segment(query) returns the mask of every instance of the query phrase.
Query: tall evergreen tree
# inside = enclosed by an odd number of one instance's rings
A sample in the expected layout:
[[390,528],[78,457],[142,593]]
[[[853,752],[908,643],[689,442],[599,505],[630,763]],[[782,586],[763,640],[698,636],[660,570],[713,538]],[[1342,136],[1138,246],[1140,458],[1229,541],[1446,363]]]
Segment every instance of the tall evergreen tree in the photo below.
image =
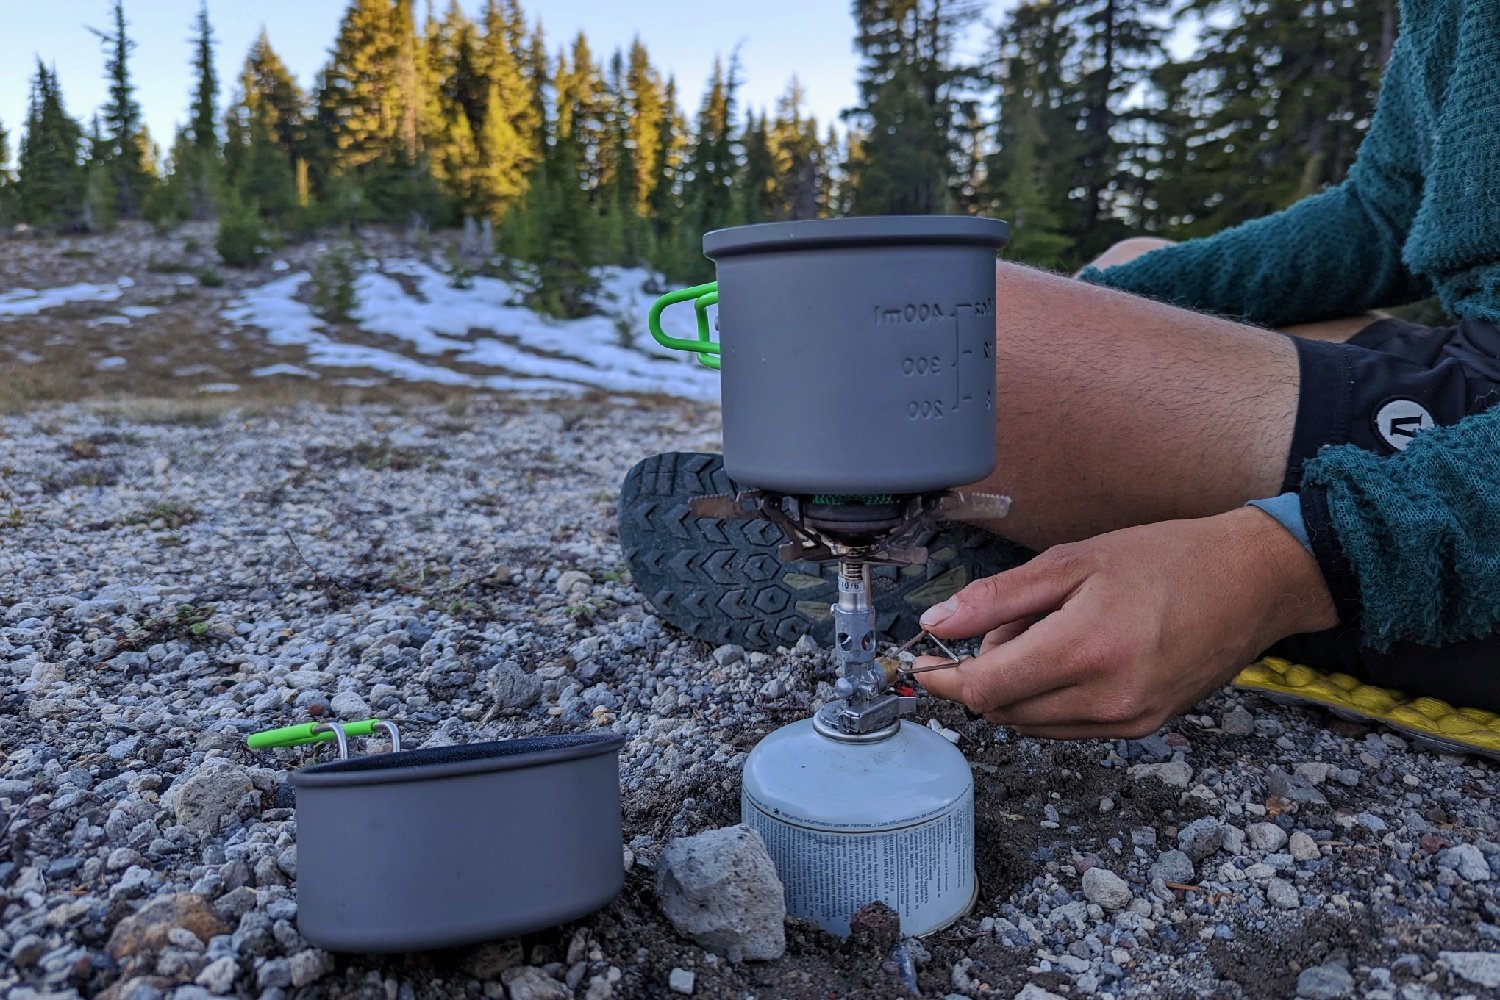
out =
[[218,81],[214,66],[212,30],[205,0],[203,1],[195,18],[195,40],[192,64],[197,79],[191,109],[191,136],[194,147],[206,154],[212,154],[219,149],[217,108]]
[[921,214],[945,211],[953,140],[951,133],[955,84],[970,71],[954,64],[953,49],[956,36],[978,17],[979,9],[971,0],[853,0],[857,32],[855,44],[862,56],[859,83],[860,105],[846,114],[851,126],[860,130],[862,155],[854,175],[853,208],[860,214]]
[[108,99],[103,109],[103,133],[105,143],[98,152],[98,159],[114,192],[114,210],[124,217],[137,215],[154,179],[149,164],[151,149],[149,139],[143,136],[142,118],[129,70],[129,55],[136,43],[127,35],[128,24],[123,9],[123,0],[113,0],[111,26],[109,30],[91,29],[104,45],[106,56],[106,78],[108,82]]
[[683,214],[681,259],[685,277],[707,279],[712,269],[700,254],[699,243],[702,233],[733,224],[735,211],[734,183],[739,169],[739,153],[735,128],[737,114],[738,56],[732,58],[727,75],[721,59],[715,58],[708,84],[697,116],[692,147],[686,163],[682,186]]
[[477,210],[487,217],[498,221],[524,194],[528,176],[542,152],[537,137],[539,113],[523,69],[525,36],[525,21],[517,4],[487,0],[483,13],[484,33],[479,53],[479,71],[484,83],[481,126],[478,131],[479,170],[476,181]]
[[739,198],[739,220],[746,225],[775,220],[779,216],[774,158],[770,146],[765,114],[757,115],[752,111],[747,113],[745,126],[742,135],[743,162],[737,187]]
[[775,116],[768,129],[767,144],[773,167],[771,174],[772,181],[771,218],[780,219],[815,219],[823,211],[821,189],[825,185],[828,166],[816,119],[805,114],[803,106],[807,97],[800,81],[794,76],[789,82],[787,90],[777,101]]
[[11,168],[9,134],[2,123],[0,123],[0,226],[9,227],[15,220],[15,179]]
[[329,160],[327,167],[335,176],[360,171],[390,154],[398,146],[398,132],[405,114],[398,70],[398,54],[402,46],[397,27],[398,18],[390,0],[352,0],[342,18],[317,97],[319,119],[324,128]]
[[77,122],[67,114],[56,75],[38,60],[36,73],[32,81],[27,117],[19,148],[16,188],[17,213],[21,219],[39,228],[55,231],[76,229],[82,224],[85,196],[85,178],[81,160],[82,131]]
[[263,30],[250,48],[240,73],[238,91],[226,114],[225,171],[241,202],[258,206],[260,210],[274,216],[284,215],[305,200],[297,179],[306,157],[310,155],[305,97]]

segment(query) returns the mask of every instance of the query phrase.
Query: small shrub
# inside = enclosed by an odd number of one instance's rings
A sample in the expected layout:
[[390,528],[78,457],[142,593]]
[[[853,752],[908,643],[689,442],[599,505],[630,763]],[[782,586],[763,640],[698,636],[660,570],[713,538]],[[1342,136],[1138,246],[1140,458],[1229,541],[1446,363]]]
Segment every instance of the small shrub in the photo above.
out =
[[352,243],[343,243],[336,246],[318,258],[311,271],[312,307],[314,314],[328,323],[349,322],[357,305],[356,283],[363,253]]
[[189,254],[196,253],[201,250],[201,242],[195,237],[189,236],[184,241],[183,248],[183,252]]
[[219,288],[225,285],[225,275],[214,267],[210,266],[198,271],[197,278],[201,286],[208,288]]
[[239,268],[253,268],[268,252],[269,238],[257,213],[250,207],[238,206],[227,209],[221,220],[215,246],[218,253],[226,265]]
[[190,272],[190,266],[183,261],[163,259],[151,256],[147,264],[147,271],[151,273],[172,274]]
[[174,624],[193,637],[201,637],[210,630],[212,616],[217,612],[217,606],[213,604],[194,605],[185,603],[178,606],[174,616]]
[[160,519],[169,528],[176,529],[196,520],[199,515],[195,507],[185,501],[165,500],[148,505],[127,519],[127,524],[151,524]]

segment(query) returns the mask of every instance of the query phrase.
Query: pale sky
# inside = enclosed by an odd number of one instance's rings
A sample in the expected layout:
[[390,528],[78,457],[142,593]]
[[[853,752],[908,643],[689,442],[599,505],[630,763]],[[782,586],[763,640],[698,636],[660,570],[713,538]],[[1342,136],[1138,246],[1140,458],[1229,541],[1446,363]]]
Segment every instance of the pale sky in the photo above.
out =
[[[771,109],[794,73],[803,81],[811,110],[825,126],[854,101],[857,60],[852,50],[854,27],[848,0],[636,0],[522,0],[530,22],[541,19],[552,54],[582,29],[601,63],[616,46],[624,48],[639,33],[658,68],[677,77],[680,104],[691,114],[697,108],[716,52],[727,58],[738,43],[743,67],[742,106]],[[13,156],[37,55],[57,70],[69,113],[84,122],[106,99],[102,46],[87,28],[108,25],[109,0],[0,0],[0,124],[10,131]],[[325,60],[346,3],[342,0],[208,0],[209,13],[217,41],[216,64],[221,84],[220,107],[228,100],[244,56],[263,24],[273,45],[306,89]],[[193,79],[190,67],[192,24],[198,0],[125,0],[130,35],[137,43],[130,66],[148,128],[159,146],[169,147],[175,127],[186,121]],[[990,0],[988,20],[995,21],[1015,0]],[[467,11],[476,15],[483,0],[460,0]]]

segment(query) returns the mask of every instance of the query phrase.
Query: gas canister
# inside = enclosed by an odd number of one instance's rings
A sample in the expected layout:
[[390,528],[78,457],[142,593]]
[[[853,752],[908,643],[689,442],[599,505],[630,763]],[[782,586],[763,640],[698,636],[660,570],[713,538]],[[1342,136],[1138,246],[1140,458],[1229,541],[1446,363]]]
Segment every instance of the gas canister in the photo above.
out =
[[963,755],[942,736],[918,724],[903,720],[895,733],[876,740],[842,740],[815,728],[812,720],[801,720],[771,733],[750,752],[743,771],[742,822],[761,834],[784,887],[788,912],[842,937],[850,934],[850,917],[861,907],[878,899],[897,911],[904,935],[924,935],[948,925],[970,909],[977,891],[974,863],[974,802],[972,773]]

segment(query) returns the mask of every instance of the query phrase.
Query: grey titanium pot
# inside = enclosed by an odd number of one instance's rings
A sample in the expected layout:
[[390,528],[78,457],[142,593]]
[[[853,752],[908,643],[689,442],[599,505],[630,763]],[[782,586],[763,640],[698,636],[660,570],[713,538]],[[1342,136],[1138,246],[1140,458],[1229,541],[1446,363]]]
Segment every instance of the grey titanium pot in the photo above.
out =
[[995,257],[1007,241],[1008,227],[1002,220],[954,216],[890,216],[762,224],[709,232],[703,239],[703,252],[716,263],[725,469],[740,485],[786,494],[910,494],[947,489],[981,480],[992,471],[995,459]]
[[613,900],[624,881],[617,753],[625,738],[612,734],[576,734],[412,750],[338,760],[301,769],[290,777],[296,790],[298,926],[311,944],[333,951],[391,952],[446,947],[517,935],[585,916]]

